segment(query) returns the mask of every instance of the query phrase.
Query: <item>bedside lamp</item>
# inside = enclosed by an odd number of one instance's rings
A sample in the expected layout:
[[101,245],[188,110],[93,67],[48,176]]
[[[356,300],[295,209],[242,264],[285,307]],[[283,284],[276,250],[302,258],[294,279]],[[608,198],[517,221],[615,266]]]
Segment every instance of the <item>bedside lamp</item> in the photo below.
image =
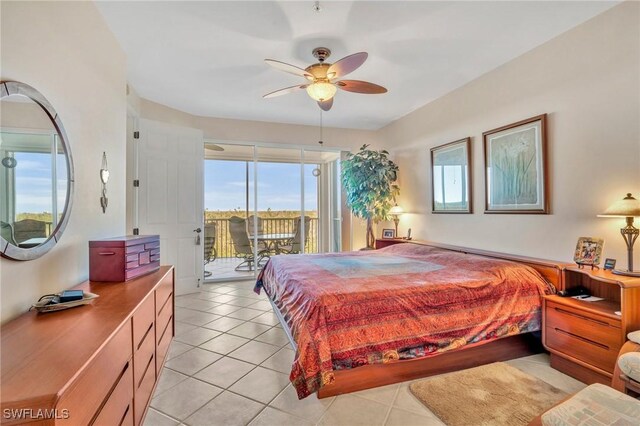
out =
[[396,204],[389,210],[389,215],[393,217],[393,221],[395,225],[395,233],[397,239],[398,237],[398,232],[399,216],[403,214],[404,210],[399,206]]
[[640,271],[634,271],[633,266],[633,246],[639,234],[639,229],[633,226],[634,217],[640,217],[640,201],[634,198],[630,192],[626,197],[610,206],[603,214],[598,215],[598,217],[625,217],[627,225],[620,230],[627,247],[628,255],[628,267],[627,271],[614,269],[613,273],[621,275],[640,277]]

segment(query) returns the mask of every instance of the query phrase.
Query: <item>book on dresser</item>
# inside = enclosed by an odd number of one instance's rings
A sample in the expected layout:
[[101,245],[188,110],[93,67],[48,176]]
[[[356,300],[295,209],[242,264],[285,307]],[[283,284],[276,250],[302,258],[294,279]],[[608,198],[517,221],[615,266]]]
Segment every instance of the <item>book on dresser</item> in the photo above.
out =
[[2,398],[0,405],[3,415],[2,424],[87,425],[117,425],[136,426],[142,424],[174,333],[174,270],[172,266],[162,266],[156,272],[128,281],[126,285],[118,285],[111,282],[85,282],[73,288],[101,295],[92,304],[58,312],[41,314],[31,311],[2,325],[0,329],[1,338],[0,391]]
[[565,291],[580,287],[590,295],[601,300],[575,298],[556,295],[545,296],[543,312],[543,342],[551,355],[551,366],[581,381],[589,384],[597,382],[610,385],[619,350],[626,340],[629,332],[640,329],[640,278],[628,277],[614,274],[610,271],[599,269],[594,270],[568,266],[564,271],[563,284]]

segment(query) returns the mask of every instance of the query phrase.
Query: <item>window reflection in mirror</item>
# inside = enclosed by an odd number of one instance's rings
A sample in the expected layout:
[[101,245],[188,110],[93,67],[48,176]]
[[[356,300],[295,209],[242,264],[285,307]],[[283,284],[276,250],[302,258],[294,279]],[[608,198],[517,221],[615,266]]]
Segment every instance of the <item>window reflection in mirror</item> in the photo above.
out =
[[0,198],[0,229],[2,237],[10,243],[20,248],[32,248],[44,243],[53,233],[62,217],[66,203],[68,174],[66,158],[59,136],[50,118],[42,108],[26,96],[12,95],[2,98],[0,109],[1,115],[0,144],[0,187],[2,191]]

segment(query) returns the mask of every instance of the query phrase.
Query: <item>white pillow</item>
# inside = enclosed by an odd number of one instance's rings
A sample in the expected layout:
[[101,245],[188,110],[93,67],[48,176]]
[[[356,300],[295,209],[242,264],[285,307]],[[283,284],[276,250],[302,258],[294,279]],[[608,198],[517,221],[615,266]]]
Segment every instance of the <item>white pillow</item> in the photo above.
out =
[[638,382],[640,382],[640,352],[629,352],[622,355],[618,358],[618,365],[620,369],[625,375]]
[[636,330],[638,331],[631,332],[627,334],[628,339],[636,343],[640,344],[640,330]]

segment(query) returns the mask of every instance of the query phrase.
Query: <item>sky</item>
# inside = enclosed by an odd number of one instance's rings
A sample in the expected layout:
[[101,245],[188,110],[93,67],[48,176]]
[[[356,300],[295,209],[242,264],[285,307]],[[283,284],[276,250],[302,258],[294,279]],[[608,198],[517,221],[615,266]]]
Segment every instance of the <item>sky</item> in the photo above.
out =
[[[35,213],[52,212],[52,188],[51,181],[52,177],[51,158],[51,153],[37,153],[17,152],[13,155],[17,162],[15,169],[16,193],[16,205],[15,209],[16,213]],[[66,167],[64,155],[58,155],[58,203],[59,213],[62,212],[66,197]]]
[[[242,161],[212,160],[205,160],[205,209],[211,211],[244,210],[246,206],[246,162]],[[301,207],[301,169],[299,163],[281,163],[259,162],[257,167],[258,171],[258,211],[264,211],[268,209],[299,211]],[[316,165],[305,164],[304,180],[305,192],[305,210],[312,211],[317,209],[317,178],[313,176],[312,172]],[[253,209],[253,184],[254,180],[253,163],[249,161],[249,187],[250,209]]]

